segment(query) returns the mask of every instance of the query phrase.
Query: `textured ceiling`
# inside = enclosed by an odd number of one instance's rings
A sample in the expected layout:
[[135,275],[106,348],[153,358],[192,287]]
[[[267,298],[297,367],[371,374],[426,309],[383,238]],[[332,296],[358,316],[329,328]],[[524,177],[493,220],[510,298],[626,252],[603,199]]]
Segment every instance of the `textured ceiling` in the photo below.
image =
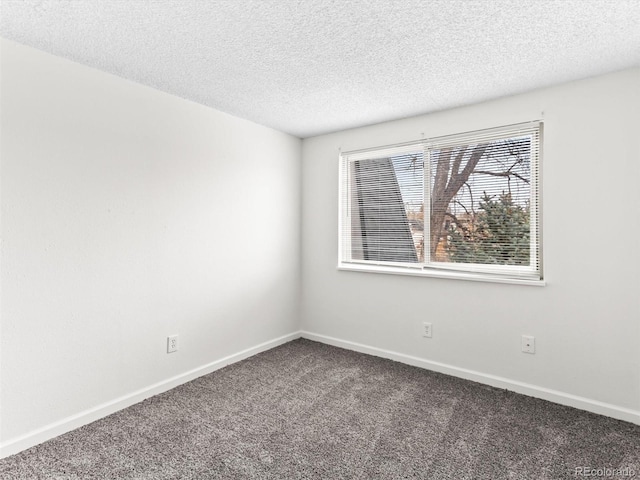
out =
[[640,65],[640,0],[385,0],[73,0],[0,0],[0,34],[4,37],[301,137],[305,137],[453,107],[558,83]]

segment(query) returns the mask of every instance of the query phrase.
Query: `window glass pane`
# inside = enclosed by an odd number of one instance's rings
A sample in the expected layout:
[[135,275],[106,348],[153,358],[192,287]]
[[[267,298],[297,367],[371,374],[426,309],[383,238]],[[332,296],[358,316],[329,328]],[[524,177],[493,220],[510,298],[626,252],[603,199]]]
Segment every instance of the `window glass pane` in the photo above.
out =
[[431,262],[529,266],[530,262],[530,245],[531,151],[532,135],[522,135],[481,143],[452,146],[430,150],[431,184]]

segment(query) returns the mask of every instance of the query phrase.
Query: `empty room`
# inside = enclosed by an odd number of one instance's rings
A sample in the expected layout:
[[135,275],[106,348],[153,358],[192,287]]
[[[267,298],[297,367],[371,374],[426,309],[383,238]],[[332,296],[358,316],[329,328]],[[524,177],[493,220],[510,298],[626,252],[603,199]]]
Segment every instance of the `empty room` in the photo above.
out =
[[519,479],[640,478],[640,0],[0,0],[0,479]]

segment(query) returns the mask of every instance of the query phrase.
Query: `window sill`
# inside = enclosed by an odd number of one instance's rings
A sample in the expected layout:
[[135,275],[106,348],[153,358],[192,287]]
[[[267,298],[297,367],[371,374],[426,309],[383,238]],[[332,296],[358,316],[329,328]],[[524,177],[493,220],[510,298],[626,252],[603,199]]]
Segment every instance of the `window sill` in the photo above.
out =
[[509,284],[533,286],[545,286],[546,282],[542,280],[501,276],[488,274],[438,270],[414,269],[397,267],[373,265],[351,264],[339,264],[337,270],[398,275],[402,275],[449,279]]

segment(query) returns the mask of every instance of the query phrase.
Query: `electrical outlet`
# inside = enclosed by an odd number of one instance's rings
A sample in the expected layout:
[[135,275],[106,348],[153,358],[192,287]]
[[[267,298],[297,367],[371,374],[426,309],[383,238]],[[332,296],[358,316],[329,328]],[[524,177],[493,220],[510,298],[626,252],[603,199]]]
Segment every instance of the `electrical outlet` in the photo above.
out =
[[522,335],[521,344],[522,352],[527,353],[534,354],[535,352],[535,337],[532,336]]
[[167,353],[172,353],[177,351],[178,349],[178,335],[175,335],[167,337]]
[[422,327],[422,336],[424,337],[431,338],[432,336],[432,323],[427,322],[423,322]]

